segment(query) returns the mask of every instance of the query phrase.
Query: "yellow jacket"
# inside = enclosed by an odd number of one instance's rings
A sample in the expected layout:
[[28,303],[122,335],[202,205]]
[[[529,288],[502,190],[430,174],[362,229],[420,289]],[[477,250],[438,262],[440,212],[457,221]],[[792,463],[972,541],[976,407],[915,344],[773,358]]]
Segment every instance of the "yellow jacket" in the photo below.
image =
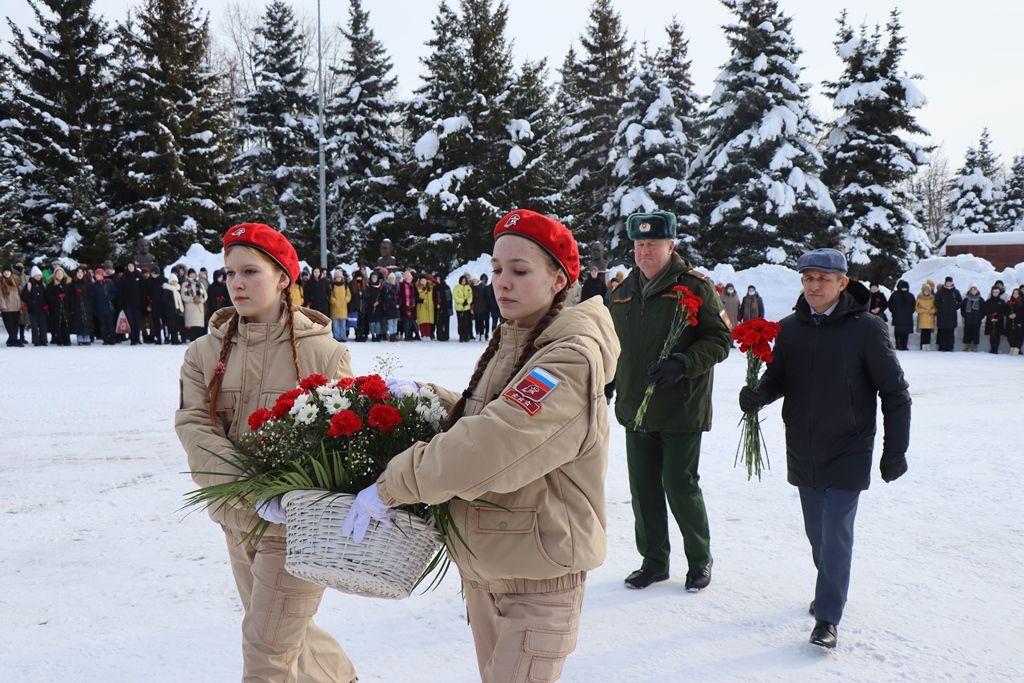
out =
[[[205,392],[214,375],[224,339],[234,307],[227,307],[216,312],[210,320],[210,332],[188,346],[180,373],[181,387],[180,406],[175,415],[175,429],[185,451],[194,482],[200,487],[227,481],[234,468],[219,457],[237,455],[235,446],[243,435],[249,432],[248,416],[259,408],[271,408],[280,394],[297,386],[298,382],[292,357],[291,337],[285,312],[274,324],[241,323],[226,362],[226,370],[218,403],[218,424],[211,423]],[[299,367],[304,376],[320,372],[333,379],[351,376],[348,349],[332,337],[330,321],[319,312],[303,308],[295,311],[294,322]],[[209,513],[213,520],[233,530],[247,532],[258,520],[251,510],[226,505],[209,507]],[[284,536],[284,526],[272,524],[268,533]]]
[[304,294],[302,286],[297,281],[288,287],[288,294],[294,306],[302,306],[304,302]]
[[331,286],[330,305],[331,318],[335,320],[340,319],[347,319],[348,315],[348,305],[351,300],[351,291],[346,283],[336,283],[332,282]]
[[[551,592],[580,584],[586,572],[602,564],[606,550],[605,521],[605,481],[608,446],[608,411],[603,387],[614,375],[619,346],[610,315],[599,296],[560,313],[536,341],[537,351],[514,378],[508,376],[531,330],[507,323],[501,327],[501,341],[472,396],[467,399],[465,413],[452,429],[395,455],[378,481],[378,494],[386,504],[450,502],[451,511],[471,552],[453,540],[453,556],[466,583],[491,592]],[[523,383],[527,395],[537,395],[527,377],[536,371],[558,383],[528,409],[529,399],[514,400],[515,388]],[[459,395],[438,387],[437,393],[447,408],[457,400]],[[478,499],[494,505],[471,502]]]
[[935,329],[937,312],[934,295],[930,294],[926,297],[923,293],[918,296],[915,305],[915,310],[918,315],[918,330],[924,330]]
[[454,308],[456,312],[462,312],[471,310],[473,299],[473,294],[472,287],[468,284],[458,284],[452,289],[453,294]]
[[419,301],[416,306],[416,318],[418,324],[434,324],[435,318],[433,292],[432,288],[423,288],[417,287],[417,294]]

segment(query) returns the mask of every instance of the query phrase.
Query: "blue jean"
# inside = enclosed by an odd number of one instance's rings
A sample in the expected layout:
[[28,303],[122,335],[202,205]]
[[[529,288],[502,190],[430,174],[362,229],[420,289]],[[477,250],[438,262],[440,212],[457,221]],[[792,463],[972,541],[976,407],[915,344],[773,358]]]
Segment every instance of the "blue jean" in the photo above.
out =
[[847,598],[851,572],[855,520],[860,492],[851,490],[800,486],[799,490],[806,534],[811,545],[813,561],[818,571],[815,592],[815,619],[834,624],[840,623]]
[[398,326],[399,318],[388,318],[386,322],[387,322],[387,333],[390,335],[397,335],[398,331]]
[[332,333],[334,338],[339,341],[345,341],[347,337],[347,318],[342,318],[338,319],[332,319]]

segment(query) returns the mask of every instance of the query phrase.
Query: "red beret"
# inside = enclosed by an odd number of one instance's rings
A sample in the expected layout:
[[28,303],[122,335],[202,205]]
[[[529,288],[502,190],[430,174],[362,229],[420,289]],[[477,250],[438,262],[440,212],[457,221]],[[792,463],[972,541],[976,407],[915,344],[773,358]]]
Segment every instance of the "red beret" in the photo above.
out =
[[299,278],[299,263],[297,254],[291,243],[278,231],[267,225],[254,223],[244,223],[229,228],[222,239],[225,250],[232,246],[247,246],[262,252],[279,265],[289,275],[291,283]]
[[570,286],[577,281],[580,271],[580,263],[578,245],[571,231],[555,219],[527,209],[516,209],[500,219],[494,229],[493,235],[496,241],[501,235],[512,234],[531,240],[551,255],[567,275]]

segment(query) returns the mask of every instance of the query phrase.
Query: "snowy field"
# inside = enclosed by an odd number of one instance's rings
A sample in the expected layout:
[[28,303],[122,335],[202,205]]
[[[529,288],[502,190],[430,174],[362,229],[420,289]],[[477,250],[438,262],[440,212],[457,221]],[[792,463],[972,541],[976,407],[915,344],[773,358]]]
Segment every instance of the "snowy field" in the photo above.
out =
[[[764,411],[774,467],[760,484],[733,467],[739,413],[735,399],[743,377],[744,362],[737,351],[716,370],[714,431],[705,436],[701,474],[710,517],[715,568],[712,587],[697,595],[682,590],[686,564],[675,532],[672,580],[640,592],[625,590],[621,579],[640,564],[634,548],[622,429],[612,425],[608,488],[609,553],[606,563],[590,575],[578,650],[567,662],[564,681],[1024,681],[1024,506],[1020,424],[1024,361],[1004,355],[908,352],[901,356],[915,398],[909,474],[889,486],[876,479],[861,499],[851,596],[835,653],[805,644],[813,622],[805,610],[813,592],[814,574],[795,489],[786,484],[778,403]],[[182,495],[192,487],[172,424],[183,347],[0,348],[0,375],[4,380],[0,459],[0,682],[226,682],[240,679],[239,608],[221,532],[203,513],[181,514]],[[472,682],[478,675],[455,572],[438,591],[399,602],[375,601],[328,591],[317,620],[344,644],[364,683]],[[482,343],[351,344],[355,372],[367,372],[381,352],[396,354],[403,366],[398,374],[463,388]]]

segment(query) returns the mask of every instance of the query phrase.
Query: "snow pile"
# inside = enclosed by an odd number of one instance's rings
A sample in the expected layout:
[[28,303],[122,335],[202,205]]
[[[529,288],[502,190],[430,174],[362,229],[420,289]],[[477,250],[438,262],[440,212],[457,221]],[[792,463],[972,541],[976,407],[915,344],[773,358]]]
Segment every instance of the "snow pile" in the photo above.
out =
[[902,276],[909,284],[911,293],[916,294],[920,291],[921,285],[930,280],[939,288],[947,276],[953,277],[955,286],[964,294],[972,284],[979,288],[983,295],[988,296],[992,285],[997,280],[1002,280],[1006,286],[1008,291],[1024,283],[1024,262],[1012,268],[1007,268],[1000,272],[996,270],[988,260],[968,254],[947,257],[933,257],[922,260]]

